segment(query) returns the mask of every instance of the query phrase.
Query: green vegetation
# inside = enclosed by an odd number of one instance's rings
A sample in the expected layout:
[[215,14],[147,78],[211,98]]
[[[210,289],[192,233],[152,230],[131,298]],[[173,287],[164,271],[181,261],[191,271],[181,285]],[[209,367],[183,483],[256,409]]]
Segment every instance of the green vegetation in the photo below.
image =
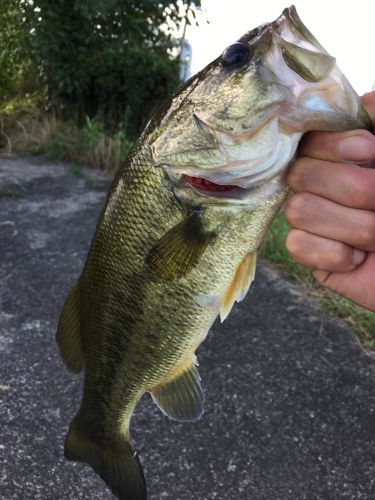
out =
[[44,115],[32,108],[28,109],[24,107],[21,111],[19,118],[17,113],[3,113],[0,117],[0,128],[1,140],[0,144],[4,153],[9,154],[15,153],[22,154],[41,154],[66,161],[80,163],[111,172],[115,172],[126,157],[132,144],[121,128],[112,133],[106,131],[102,122],[96,119],[91,120],[87,117],[85,125],[80,127],[72,120],[59,120],[53,115]]
[[9,102],[16,98],[22,100],[42,89],[38,81],[38,71],[37,67],[32,60],[27,45],[26,34],[22,26],[20,1],[14,0],[0,0],[0,110]]
[[98,182],[96,178],[92,176],[91,176],[83,171],[81,166],[79,165],[73,164],[72,166],[71,164],[70,172],[73,176],[84,179],[91,188],[94,189],[97,187]]
[[196,9],[200,4],[200,0],[194,2],[181,0],[73,0],[50,2],[46,0],[0,0],[0,149],[8,153],[15,152],[45,153],[65,159],[84,162],[114,171],[126,155],[132,142],[144,126],[151,113],[179,84],[179,64],[180,38],[186,23],[195,22]]
[[100,119],[107,129],[116,129],[120,124],[131,138],[136,136],[153,107],[178,86],[179,60],[171,55],[171,50],[178,42],[170,31],[162,29],[167,19],[174,23],[181,23],[183,19],[176,2],[168,0],[151,1],[119,0],[72,0],[64,1],[35,0],[21,3],[23,20],[22,28],[27,31],[29,48],[31,56],[37,67],[46,91],[46,103],[60,118],[76,118],[81,125],[87,117]]
[[288,224],[283,214],[279,213],[273,223],[267,239],[262,250],[262,255],[268,260],[273,263],[282,270],[285,275],[297,281],[307,289],[309,295],[314,297],[321,306],[329,313],[347,322],[358,334],[360,340],[365,347],[375,347],[375,314],[367,311],[323,287],[318,284],[307,269],[295,262],[290,256],[285,246],[285,238],[289,230]]
[[22,198],[22,193],[20,190],[9,188],[1,188],[0,186],[0,198],[14,198],[12,199],[18,198]]

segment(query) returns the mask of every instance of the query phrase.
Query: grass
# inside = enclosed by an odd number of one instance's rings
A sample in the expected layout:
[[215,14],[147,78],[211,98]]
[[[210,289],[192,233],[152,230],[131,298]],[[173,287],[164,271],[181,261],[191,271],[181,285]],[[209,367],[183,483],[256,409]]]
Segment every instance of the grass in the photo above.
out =
[[23,196],[23,194],[18,190],[7,188],[9,189],[1,189],[0,187],[0,198],[9,198],[13,199],[22,198]]
[[0,110],[0,152],[4,154],[42,154],[49,157],[75,163],[80,163],[111,172],[115,172],[126,157],[132,145],[121,129],[111,135],[105,132],[104,128],[100,121],[87,119],[85,125],[80,129],[74,122],[57,120],[53,115],[43,114],[30,104],[30,106],[24,106],[20,111],[4,109]]
[[281,269],[286,276],[301,283],[326,312],[345,321],[358,335],[360,341],[364,347],[375,347],[375,313],[366,310],[318,284],[307,269],[295,262],[290,256],[285,246],[285,238],[289,230],[288,224],[283,214],[279,213],[273,223],[267,239],[262,249],[262,255],[268,260]]
[[70,172],[73,176],[84,179],[87,183],[92,189],[96,189],[98,182],[96,178],[92,176],[91,176],[83,171],[81,166],[80,165],[73,164],[70,168]]

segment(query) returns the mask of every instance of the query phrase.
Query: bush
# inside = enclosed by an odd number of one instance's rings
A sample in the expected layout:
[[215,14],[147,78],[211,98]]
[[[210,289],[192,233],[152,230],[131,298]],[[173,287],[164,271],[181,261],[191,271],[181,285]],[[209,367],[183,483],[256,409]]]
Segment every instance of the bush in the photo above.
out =
[[23,29],[19,2],[15,0],[0,0],[0,105],[16,97],[32,95],[42,90],[36,66],[31,59],[29,51],[25,49],[27,45],[25,37],[25,33]]
[[166,29],[166,20],[179,26],[185,18],[185,11],[177,7],[184,2],[165,0],[72,0],[57,0],[53,2],[46,0],[30,0],[21,3],[23,12],[24,28],[31,54],[45,85],[48,105],[59,118],[74,118],[82,127],[87,116],[91,119],[96,117],[110,130],[115,130],[120,125],[129,137],[135,137],[142,127],[153,108],[178,86],[179,63],[176,57],[172,57],[172,48],[178,44],[171,30]]

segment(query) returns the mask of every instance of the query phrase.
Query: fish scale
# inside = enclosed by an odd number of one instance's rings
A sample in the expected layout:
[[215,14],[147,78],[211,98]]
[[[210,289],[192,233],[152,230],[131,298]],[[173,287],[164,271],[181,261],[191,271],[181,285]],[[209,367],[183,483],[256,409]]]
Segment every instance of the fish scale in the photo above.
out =
[[82,405],[73,420],[65,443],[65,455],[68,459],[86,462],[96,471],[120,500],[146,500],[146,487],[140,462],[130,442],[129,425],[135,407],[143,393],[148,392],[164,414],[178,421],[194,421],[202,415],[204,399],[195,353],[218,314],[223,321],[236,303],[244,298],[254,277],[257,250],[263,242],[273,218],[286,199],[288,191],[284,181],[285,170],[293,158],[301,135],[308,130],[345,130],[370,127],[370,121],[356,94],[332,58],[300,21],[292,6],[276,20],[246,34],[172,96],[150,122],[117,175],[103,207],[82,274],[66,299],[57,330],[57,340],[64,362],[74,372],[85,371]]

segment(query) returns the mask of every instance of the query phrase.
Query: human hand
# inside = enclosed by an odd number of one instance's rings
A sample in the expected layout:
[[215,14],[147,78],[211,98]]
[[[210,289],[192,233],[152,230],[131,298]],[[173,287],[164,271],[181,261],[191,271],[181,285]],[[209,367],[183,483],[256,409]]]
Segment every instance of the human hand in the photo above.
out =
[[[287,183],[295,194],[288,200],[285,209],[285,215],[292,228],[286,239],[286,245],[294,260],[311,269],[318,282],[342,295],[365,308],[375,312],[375,136],[363,129],[337,133],[321,132],[311,132],[304,137],[300,145],[297,159],[288,170]],[[375,91],[364,95],[362,100],[375,126]]]

